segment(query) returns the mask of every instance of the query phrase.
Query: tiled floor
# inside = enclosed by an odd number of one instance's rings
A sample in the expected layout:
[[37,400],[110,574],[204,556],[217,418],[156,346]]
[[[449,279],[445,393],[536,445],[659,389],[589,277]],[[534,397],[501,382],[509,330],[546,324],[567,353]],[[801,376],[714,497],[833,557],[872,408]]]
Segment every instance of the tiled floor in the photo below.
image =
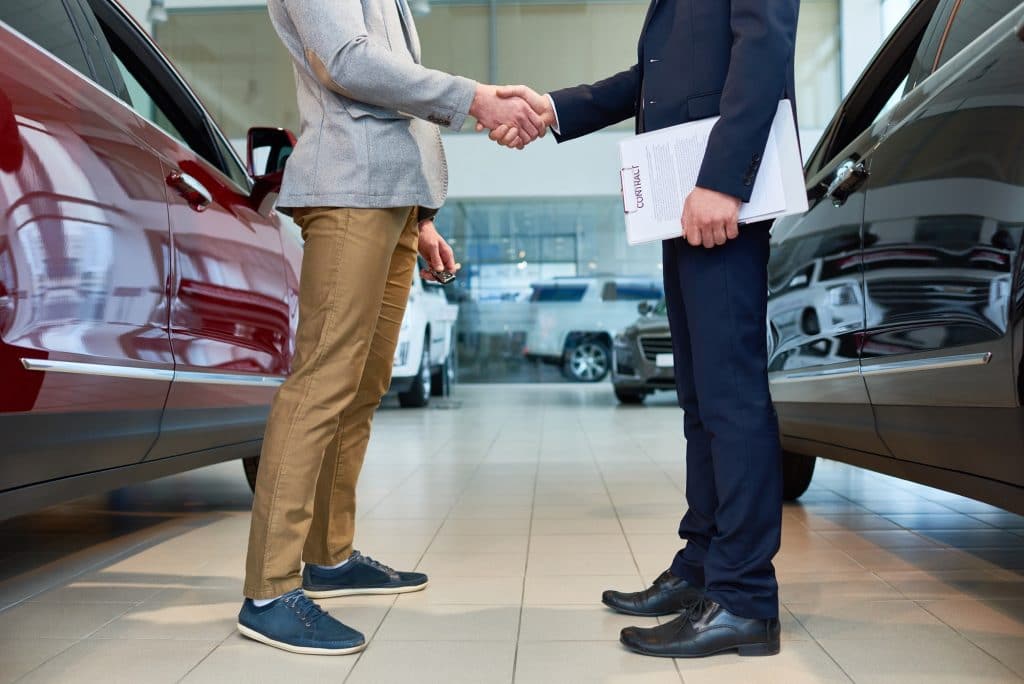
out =
[[615,406],[609,386],[462,386],[448,406],[419,411],[382,409],[361,485],[358,547],[388,563],[430,572],[433,585],[421,594],[325,601],[327,608],[372,637],[362,655],[336,658],[295,656],[247,641],[235,632],[250,500],[239,464],[232,462],[0,523],[0,682],[195,682],[504,683],[811,682],[1015,682],[1024,677],[1024,518],[957,496],[829,462],[821,462],[812,488],[800,503],[786,508],[782,551],[776,560],[783,592],[784,645],[779,657],[746,660],[730,655],[695,661],[657,660],[626,653],[616,641],[621,626],[653,622],[618,616],[602,608],[598,600],[603,588],[640,589],[666,567],[675,549],[684,480],[679,412],[665,395],[640,408]]

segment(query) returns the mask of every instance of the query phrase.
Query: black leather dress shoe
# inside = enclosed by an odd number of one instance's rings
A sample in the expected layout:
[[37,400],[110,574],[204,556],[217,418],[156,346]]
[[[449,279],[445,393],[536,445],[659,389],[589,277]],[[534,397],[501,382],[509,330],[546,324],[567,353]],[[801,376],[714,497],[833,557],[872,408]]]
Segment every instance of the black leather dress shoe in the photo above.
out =
[[778,619],[752,619],[735,616],[713,601],[704,600],[690,611],[665,624],[650,628],[628,627],[621,631],[620,641],[628,648],[640,654],[663,657],[684,658],[704,657],[727,651],[737,651],[740,656],[770,656],[780,652],[780,624]]
[[668,615],[689,609],[703,597],[703,589],[694,587],[685,580],[672,575],[669,571],[665,571],[654,582],[652,586],[642,592],[626,593],[609,590],[603,593],[602,602],[607,606],[621,613],[638,616],[651,617]]

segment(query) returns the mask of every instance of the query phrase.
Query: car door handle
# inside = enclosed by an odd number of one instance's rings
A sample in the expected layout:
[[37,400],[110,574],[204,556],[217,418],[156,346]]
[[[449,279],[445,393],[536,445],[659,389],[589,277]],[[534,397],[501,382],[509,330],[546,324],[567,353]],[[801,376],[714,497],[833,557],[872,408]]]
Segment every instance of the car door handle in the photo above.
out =
[[841,207],[851,195],[866,181],[870,174],[867,168],[863,162],[850,159],[841,164],[836,171],[833,181],[829,185],[826,196],[830,198],[834,206]]
[[168,185],[177,191],[189,204],[196,211],[201,212],[207,209],[213,201],[212,195],[202,183],[192,176],[179,170],[175,170],[170,173],[167,178]]

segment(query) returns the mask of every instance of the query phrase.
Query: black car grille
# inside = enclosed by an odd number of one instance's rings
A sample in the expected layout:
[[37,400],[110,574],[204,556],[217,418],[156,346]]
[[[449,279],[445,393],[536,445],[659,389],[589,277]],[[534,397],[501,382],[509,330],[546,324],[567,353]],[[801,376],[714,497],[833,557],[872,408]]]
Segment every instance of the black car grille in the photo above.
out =
[[673,350],[670,336],[662,337],[640,337],[640,344],[644,357],[649,361],[655,361],[658,354],[671,354]]

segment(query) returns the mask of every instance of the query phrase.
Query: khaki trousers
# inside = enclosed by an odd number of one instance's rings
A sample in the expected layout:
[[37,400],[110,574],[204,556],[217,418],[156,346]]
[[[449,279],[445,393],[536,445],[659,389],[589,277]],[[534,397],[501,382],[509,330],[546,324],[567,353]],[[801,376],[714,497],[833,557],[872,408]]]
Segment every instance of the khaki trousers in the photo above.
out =
[[390,209],[321,208],[296,210],[295,217],[305,240],[300,289],[299,322],[292,373],[278,391],[268,418],[254,500],[244,587],[245,596],[256,599],[276,597],[301,586],[300,561],[331,566],[349,558],[354,536],[356,486],[368,443],[373,413],[390,384],[394,353],[416,266],[418,227],[415,208]]

